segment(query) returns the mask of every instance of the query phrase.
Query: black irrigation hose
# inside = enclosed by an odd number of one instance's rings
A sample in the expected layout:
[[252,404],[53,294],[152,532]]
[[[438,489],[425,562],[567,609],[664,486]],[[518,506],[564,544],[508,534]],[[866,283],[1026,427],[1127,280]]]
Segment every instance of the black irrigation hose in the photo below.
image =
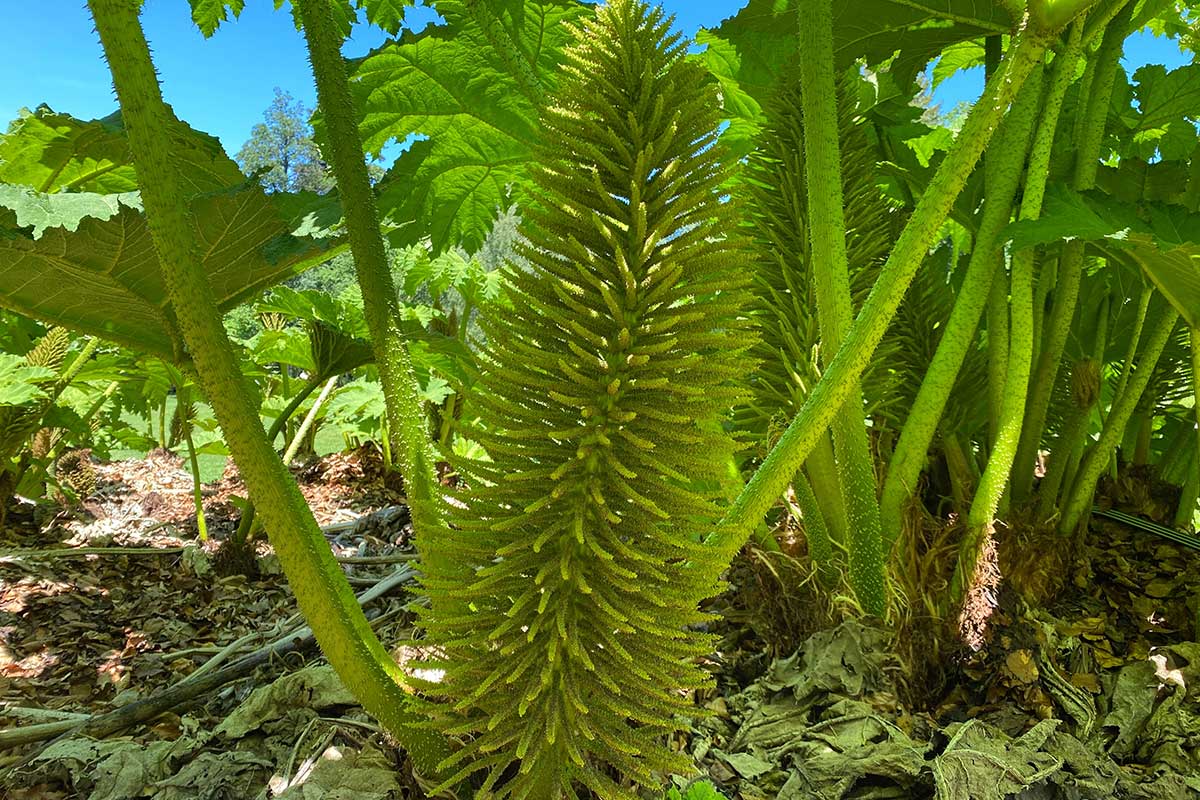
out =
[[1144,519],[1112,509],[1101,509],[1095,506],[1092,513],[1106,518],[1155,535],[1198,551],[1200,551],[1200,536],[1195,535],[1162,526]]

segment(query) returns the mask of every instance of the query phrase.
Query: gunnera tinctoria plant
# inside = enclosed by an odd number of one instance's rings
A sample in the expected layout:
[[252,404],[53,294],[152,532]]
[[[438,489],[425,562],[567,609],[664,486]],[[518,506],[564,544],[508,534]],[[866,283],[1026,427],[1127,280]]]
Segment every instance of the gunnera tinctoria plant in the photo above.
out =
[[719,105],[715,87],[662,14],[639,0],[611,0],[576,30],[576,43],[566,52],[558,89],[543,111],[532,193],[524,203],[527,268],[510,270],[512,309],[484,319],[489,350],[482,358],[473,407],[487,423],[462,432],[484,446],[491,460],[457,463],[466,485],[443,548],[456,566],[427,569],[426,584],[433,606],[424,621],[445,677],[435,693],[452,699],[439,716],[442,730],[467,742],[451,762],[488,775],[478,795],[523,798],[636,797],[630,785],[659,786],[666,771],[691,771],[688,761],[664,747],[664,734],[679,728],[678,715],[694,712],[687,691],[708,681],[695,662],[712,644],[694,628],[706,618],[696,607],[718,590],[723,555],[701,543],[721,515],[721,492],[735,446],[722,421],[741,400],[753,337],[746,313],[750,272],[737,229],[737,210],[721,190],[735,164],[718,142]]

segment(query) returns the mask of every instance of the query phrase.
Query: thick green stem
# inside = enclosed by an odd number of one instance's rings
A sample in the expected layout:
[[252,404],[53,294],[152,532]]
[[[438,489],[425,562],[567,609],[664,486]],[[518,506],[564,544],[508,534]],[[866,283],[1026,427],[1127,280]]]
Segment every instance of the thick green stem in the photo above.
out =
[[100,339],[93,337],[87,341],[69,367],[63,372],[55,383],[53,390],[49,397],[50,402],[56,400],[61,394],[74,380],[100,345]]
[[1178,528],[1190,526],[1196,510],[1197,502],[1200,497],[1200,328],[1194,327],[1189,330],[1192,364],[1192,378],[1194,402],[1194,411],[1196,418],[1196,448],[1193,461],[1193,469],[1189,480],[1185,483],[1175,521]]
[[979,102],[972,108],[953,147],[947,154],[899,238],[846,340],[796,417],[730,509],[712,540],[719,546],[732,551],[740,547],[790,481],[854,389],[896,311],[912,279],[936,237],[953,204],[1000,121],[1031,71],[1039,63],[1046,44],[1045,38],[1023,31],[1017,38],[1001,70],[989,81]]
[[1075,364],[1072,375],[1073,408],[1057,440],[1050,450],[1050,458],[1046,473],[1038,487],[1039,499],[1038,514],[1040,519],[1049,520],[1056,512],[1063,493],[1069,491],[1085,447],[1093,409],[1100,399],[1103,381],[1102,366],[1105,362],[1111,305],[1111,297],[1106,294],[1097,313],[1096,336],[1091,360],[1086,358]]
[[[804,143],[811,257],[822,347],[835,354],[851,325],[853,316],[846,245],[833,41],[832,0],[801,0],[797,8],[802,22],[799,27],[801,102],[805,128]],[[865,420],[861,390],[856,381],[833,423],[834,448],[839,463],[850,528],[848,542],[849,582],[865,612],[882,617],[887,605],[886,567],[875,478]]]
[[1146,282],[1139,297],[1139,303],[1133,330],[1123,362],[1121,371],[1113,397],[1118,397],[1124,394],[1129,380],[1140,344],[1151,299],[1153,298],[1155,291],[1152,284]]
[[203,506],[202,483],[196,450],[192,435],[190,421],[185,426],[184,436],[188,453],[190,469],[193,480],[193,495],[199,541],[205,542],[208,540],[207,526]]
[[956,510],[963,516],[969,508],[970,499],[973,495],[974,478],[966,451],[961,440],[957,435],[947,431],[942,438],[944,454],[951,484],[951,488]]
[[1039,495],[1038,516],[1042,519],[1050,519],[1055,513],[1060,492],[1064,485],[1070,486],[1070,481],[1065,481],[1070,471],[1077,451],[1081,451],[1091,415],[1091,407],[1073,409],[1052,449],[1046,473],[1039,486]]
[[[967,532],[960,546],[959,560],[951,586],[951,595],[957,603],[973,578],[981,544],[991,532],[997,510],[1009,484],[1021,437],[1034,353],[1034,293],[1035,252],[1031,248],[1014,253],[1011,260],[1009,336],[1008,361],[999,421],[991,452],[968,516]],[[1075,58],[1064,58],[1056,72],[1031,149],[1019,216],[1022,221],[1040,217],[1050,168],[1050,161],[1063,97],[1074,72]],[[1079,53],[1082,25],[1077,22],[1073,27],[1067,53]],[[1040,73],[1035,73],[1028,91],[1037,84]],[[1018,464],[1018,468],[1032,472],[1032,465]]]
[[[986,193],[979,229],[963,282],[940,342],[905,423],[890,463],[881,501],[885,533],[894,537],[898,528],[902,510],[917,484],[928,451],[964,360],[975,339],[975,333],[1002,259],[1000,232],[1008,224],[1038,109],[1039,95],[1027,87],[1020,92],[1020,99],[1002,125],[985,164]],[[1074,70],[1060,68],[1056,72],[1045,108],[1041,130],[1056,122],[1058,104]],[[991,337],[998,330],[989,326],[989,358],[994,358],[991,347],[996,344],[1007,355],[1007,335]],[[1077,45],[1063,62],[1072,65],[1069,55],[1079,58]],[[1003,376],[993,376],[989,361],[989,383]]]
[[81,422],[88,426],[105,404],[117,390],[120,386],[120,381],[115,380],[110,383],[96,400],[86,409],[81,418]]
[[1053,32],[1060,30],[1098,1],[1096,0],[1029,0],[1028,6],[1029,12],[1034,24],[1043,30]]
[[[1055,506],[1055,510],[1060,512],[1067,502],[1079,473],[1079,469],[1088,447],[1089,442],[1086,433],[1081,437],[1077,445],[1070,451],[1070,457]],[[1046,514],[1046,520],[1050,519],[1052,515]]]
[[[1040,447],[1053,388],[1075,313],[1081,284],[1085,245],[1080,241],[1070,241],[1063,245],[1058,271],[1054,303],[1026,405],[1026,414],[1015,462],[1021,466],[1012,485],[1012,499],[1023,503],[1031,494],[1034,477],[1033,466]],[[1091,79],[1088,105],[1077,131],[1077,149],[1073,187],[1079,191],[1086,191],[1095,185],[1101,147],[1116,75],[1128,27],[1129,11],[1128,6],[1110,25],[1095,59],[1094,73]]]
[[285,465],[289,465],[296,455],[306,435],[312,427],[321,408],[336,386],[338,377],[334,376],[328,379],[295,433],[282,459]]
[[[1127,6],[1136,4],[1136,0],[1105,0],[1089,11],[1086,19],[1086,24],[1084,30],[1084,43],[1087,47],[1098,37],[1102,37],[1107,27],[1120,12]],[[1168,3],[1174,0],[1167,0]]]
[[849,538],[849,524],[844,499],[841,476],[838,472],[831,435],[826,432],[819,439],[804,463],[804,468],[813,489],[831,540],[844,548]]
[[1052,254],[1045,254],[1042,259],[1035,299],[1034,335],[1035,349],[1035,359],[1039,359],[1043,342],[1043,335],[1046,313],[1047,301],[1056,282],[1057,278],[1058,259]]
[[[289,421],[303,402],[321,385],[320,379],[315,377],[308,380],[302,388],[274,420],[266,435],[272,447],[279,434],[286,428]],[[238,545],[242,545],[249,539],[256,517],[255,507],[252,502],[246,506],[232,540]]]
[[1013,257],[1012,284],[1009,295],[1009,353],[1000,418],[1000,422],[986,467],[967,517],[967,531],[959,550],[959,564],[949,591],[955,601],[959,600],[971,581],[979,555],[979,548],[990,533],[1001,498],[1007,486],[1021,432],[1021,422],[1025,415],[1025,398],[1032,370],[1033,344],[1033,253],[1025,252]]
[[1192,462],[1192,466],[1184,485],[1181,489],[1179,504],[1177,508],[1174,523],[1176,527],[1185,529],[1192,527],[1195,517],[1198,501],[1200,497],[1200,451],[1196,451]]
[[361,703],[407,749],[420,769],[432,772],[449,749],[442,737],[416,725],[424,720],[413,713],[404,673],[376,638],[299,489],[264,434],[255,398],[227,336],[204,267],[196,255],[202,251],[191,222],[187,191],[171,149],[174,121],[161,95],[153,63],[138,18],[138,4],[122,0],[88,0],[113,79],[129,141],[151,238],[157,253],[169,299],[207,397],[226,436],[227,443],[252,496],[256,497],[273,545],[300,607],[325,655]]
[[1097,312],[1097,322],[1092,357],[1098,364],[1104,364],[1106,356],[1111,315],[1112,299],[1111,294],[1106,294],[1102,300]]
[[985,38],[984,43],[984,53],[985,81],[990,80],[998,69],[1002,61],[1004,52],[1003,47],[1003,37],[999,35],[993,35]]
[[159,422],[159,429],[158,446],[165,449],[169,443],[169,437],[167,429],[167,400],[165,397],[158,410]]
[[988,452],[994,447],[1000,431],[1008,369],[1010,360],[1009,302],[1010,280],[1000,255],[997,276],[992,280],[987,300],[987,365],[988,429]]
[[[280,371],[280,389],[284,397],[291,396],[291,384],[288,365],[281,362],[277,365]],[[290,440],[293,433],[289,418],[285,423],[285,439]]]
[[399,308],[367,169],[352,96],[341,51],[342,40],[328,0],[294,0],[304,29],[317,90],[328,132],[328,158],[344,203],[347,231],[384,395],[393,456],[399,460],[419,552],[427,564],[437,557],[436,548],[426,546],[429,537],[445,528],[434,469],[436,460],[408,347],[399,325]]
[[1144,396],[1134,415],[1135,424],[1131,463],[1138,466],[1148,465],[1150,461],[1150,448],[1154,421],[1153,408],[1153,398]]
[[807,477],[802,469],[796,475],[792,484],[804,529],[808,552],[820,581],[827,590],[834,590],[838,584],[838,571],[834,561],[833,549],[826,524],[815,494]]
[[1194,405],[1197,427],[1196,431],[1197,437],[1197,468],[1200,472],[1200,327],[1194,327],[1189,330],[1192,359],[1192,374]]
[[452,433],[452,427],[458,399],[458,394],[451,393],[444,402],[441,412],[442,417],[438,439],[439,446],[444,449],[448,448],[450,444]]
[[275,440],[284,429],[306,399],[324,383],[324,377],[314,376],[306,381],[300,390],[281,411],[272,423],[267,433],[268,440],[274,445]]
[[1090,449],[1085,457],[1062,515],[1059,528],[1061,533],[1067,536],[1077,529],[1094,496],[1097,483],[1115,449],[1124,436],[1125,429],[1149,383],[1160,356],[1174,328],[1179,315],[1168,303],[1155,320],[1141,357],[1124,392],[1116,398],[1099,440]]

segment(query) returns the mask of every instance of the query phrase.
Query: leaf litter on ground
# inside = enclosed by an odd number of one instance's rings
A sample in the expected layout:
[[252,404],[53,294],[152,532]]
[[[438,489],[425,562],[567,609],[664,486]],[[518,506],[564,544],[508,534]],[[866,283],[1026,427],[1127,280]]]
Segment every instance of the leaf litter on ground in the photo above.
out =
[[[102,488],[79,509],[12,515],[21,526],[4,534],[0,550],[34,554],[0,562],[0,729],[11,730],[64,713],[101,714],[174,685],[241,638],[247,651],[266,644],[284,632],[279,626],[296,615],[294,602],[266,544],[260,545],[260,563],[268,566],[255,577],[214,575],[210,558],[220,542],[195,543],[190,477],[176,457],[161,453],[149,459],[100,465]],[[0,752],[0,770],[35,752],[34,758],[6,777],[0,795],[15,798],[153,798],[160,800],[278,797],[330,800],[411,796],[415,791],[400,755],[359,708],[325,662],[312,650],[266,664],[249,679],[232,682],[148,724],[100,741],[76,737]],[[411,551],[406,514],[369,514],[404,502],[397,483],[385,475],[376,455],[363,451],[331,456],[296,470],[320,523],[360,519],[363,524],[339,526],[330,543],[338,556],[388,556]],[[413,621],[399,592],[375,601],[375,620],[385,641],[409,642]],[[216,527],[219,539],[237,524],[227,496],[244,491],[232,469],[217,484],[206,486],[206,507],[219,522],[225,505],[230,517]],[[355,584],[372,584],[396,568],[387,564],[346,564]],[[36,551],[101,546],[104,554],[63,559],[37,556]]]

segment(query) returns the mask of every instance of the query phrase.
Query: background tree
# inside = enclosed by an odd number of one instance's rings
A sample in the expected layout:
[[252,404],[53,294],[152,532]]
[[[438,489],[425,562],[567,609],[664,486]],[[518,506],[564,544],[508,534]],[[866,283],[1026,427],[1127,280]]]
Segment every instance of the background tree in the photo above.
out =
[[274,99],[264,113],[264,122],[255,125],[249,138],[236,155],[236,162],[249,175],[263,169],[260,179],[267,191],[311,191],[323,193],[332,188],[333,182],[314,139],[310,119],[312,110],[276,86]]

